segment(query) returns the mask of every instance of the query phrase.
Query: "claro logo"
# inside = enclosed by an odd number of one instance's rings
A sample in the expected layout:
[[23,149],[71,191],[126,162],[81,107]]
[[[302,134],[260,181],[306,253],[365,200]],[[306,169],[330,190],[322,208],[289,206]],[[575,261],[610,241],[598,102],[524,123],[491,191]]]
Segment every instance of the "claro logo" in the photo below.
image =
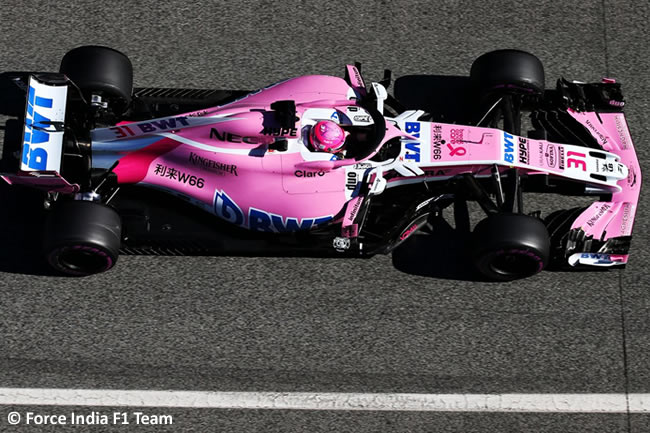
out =
[[298,170],[294,172],[294,176],[299,177],[321,177],[325,175],[325,172],[321,170],[322,171],[317,171],[315,172],[302,170]]

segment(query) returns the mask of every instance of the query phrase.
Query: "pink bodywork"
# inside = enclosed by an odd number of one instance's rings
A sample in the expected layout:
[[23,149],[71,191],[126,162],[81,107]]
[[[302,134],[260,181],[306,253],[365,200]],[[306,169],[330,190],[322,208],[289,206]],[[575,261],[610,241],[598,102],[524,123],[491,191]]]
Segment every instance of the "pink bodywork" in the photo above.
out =
[[[618,237],[630,236],[639,198],[642,180],[640,167],[625,118],[623,113],[578,112],[568,109],[569,114],[587,129],[608,155],[598,150],[515,136],[499,130],[448,124],[421,122],[404,122],[404,130],[418,137],[414,140],[406,142],[406,152],[400,157],[401,161],[414,163],[423,171],[426,178],[435,179],[445,179],[464,173],[472,173],[477,177],[490,175],[490,165],[497,164],[501,172],[510,167],[518,167],[522,172],[532,176],[548,173],[593,184],[611,192],[611,202],[595,201],[572,224],[571,229],[582,229],[587,237],[602,241]],[[413,182],[413,177],[397,176],[389,179],[389,186]],[[608,255],[608,260],[618,263],[626,263],[628,255]],[[607,180],[598,180],[596,176],[608,176]]]
[[[115,170],[119,183],[148,185],[181,195],[201,207],[233,223],[250,229],[277,232],[310,228],[331,220],[342,222],[343,232],[350,237],[356,236],[358,227],[352,221],[364,198],[350,192],[348,175],[358,160],[337,158],[323,152],[308,152],[303,140],[309,125],[319,120],[340,119],[353,107],[360,107],[356,100],[366,95],[362,79],[355,67],[347,66],[351,85],[343,79],[329,76],[305,76],[278,83],[223,106],[166,118],[133,123],[120,123],[114,127],[93,131],[93,158],[99,160],[100,153],[120,162]],[[609,113],[577,112],[569,110],[570,115],[586,127],[609,154],[606,161],[590,155],[590,149],[515,136],[497,129],[418,121],[415,115],[387,121],[384,138],[364,160],[368,159],[388,140],[399,136],[402,142],[402,152],[395,162],[373,166],[372,180],[384,176],[387,188],[404,184],[447,179],[463,173],[472,173],[476,176],[490,176],[491,167],[496,164],[502,172],[513,166],[531,176],[548,173],[596,185],[613,193],[612,202],[594,202],[573,224],[573,228],[582,228],[587,235],[601,240],[630,235],[639,197],[641,173],[623,113]],[[293,129],[282,129],[275,122],[270,104],[286,100],[295,100],[297,121]],[[282,137],[294,144],[288,151],[274,151],[267,147]],[[613,172],[607,172],[603,160]]]
[[[307,229],[334,218],[342,217],[345,205],[352,197],[346,188],[346,172],[335,167],[355,164],[354,160],[329,161],[332,155],[320,152],[307,161],[301,151],[280,152],[267,149],[269,144],[282,137],[292,140],[302,137],[302,116],[307,109],[322,108],[332,113],[356,105],[354,89],[343,79],[329,76],[305,76],[279,83],[224,106],[176,116],[173,122],[148,121],[133,123],[121,123],[112,128],[94,131],[93,148],[122,149],[130,142],[147,141],[146,146],[130,151],[114,151],[119,163],[114,171],[120,184],[141,184],[156,187],[185,196],[198,205],[235,224],[256,230],[281,232],[298,228]],[[270,104],[280,100],[295,100],[298,120],[294,129],[281,130],[274,122]],[[391,134],[387,134],[386,141],[400,131],[391,126]]]
[[633,223],[637,208],[642,180],[640,167],[625,118],[622,113],[602,113],[598,115],[592,112],[576,112],[569,109],[569,114],[586,127],[604,149],[620,156],[621,162],[628,167],[628,176],[618,183],[622,190],[613,194],[611,202],[595,202],[579,216],[573,224],[571,228],[582,228],[588,236],[604,240],[616,237],[631,235]]

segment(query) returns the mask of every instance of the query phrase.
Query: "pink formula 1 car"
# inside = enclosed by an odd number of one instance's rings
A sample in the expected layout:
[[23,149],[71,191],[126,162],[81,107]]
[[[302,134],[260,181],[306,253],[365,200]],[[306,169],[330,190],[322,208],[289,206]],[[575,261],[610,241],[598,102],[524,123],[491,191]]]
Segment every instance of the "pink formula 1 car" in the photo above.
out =
[[[548,266],[575,268],[624,266],[626,262],[641,184],[641,173],[624,114],[620,85],[609,79],[589,84],[559,80],[555,89],[545,89],[543,67],[537,57],[521,51],[504,50],[487,53],[473,63],[466,87],[469,96],[464,115],[444,121],[419,109],[407,109],[387,93],[391,75],[366,87],[358,66],[347,66],[345,77],[306,76],[285,80],[255,92],[208,90],[132,88],[132,65],[124,54],[106,47],[88,46],[74,49],[64,56],[59,73],[7,73],[3,75],[24,92],[25,108],[19,112],[22,138],[15,140],[15,170],[1,175],[7,183],[26,185],[42,190],[48,214],[44,234],[44,252],[51,267],[68,274],[84,275],[107,271],[116,263],[119,253],[154,254],[309,254],[363,256],[386,253],[442,215],[443,208],[464,209],[468,200],[476,201],[487,215],[473,229],[468,250],[476,270],[489,279],[510,280],[533,275]],[[525,213],[523,204],[525,192],[594,196],[593,204],[578,208]],[[334,128],[331,143],[317,143]],[[531,126],[522,134],[522,119]],[[470,225],[461,218],[456,228]],[[451,102],[433,100],[439,107]]]

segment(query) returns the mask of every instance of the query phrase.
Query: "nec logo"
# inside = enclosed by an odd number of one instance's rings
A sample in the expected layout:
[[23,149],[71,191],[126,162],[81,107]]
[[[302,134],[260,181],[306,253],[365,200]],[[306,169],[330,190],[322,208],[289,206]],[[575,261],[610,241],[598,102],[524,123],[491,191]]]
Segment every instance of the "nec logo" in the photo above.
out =
[[[405,147],[407,151],[405,158],[412,160],[416,162],[420,162],[420,143],[416,141],[410,141],[405,143]],[[405,132],[417,138],[421,137],[420,136],[420,122],[405,122]]]
[[50,139],[50,135],[45,129],[52,124],[50,119],[40,114],[36,111],[38,107],[47,108],[52,108],[53,99],[36,96],[36,92],[33,86],[29,86],[28,103],[26,113],[24,137],[22,159],[22,163],[31,169],[38,170],[46,170],[48,155],[47,151],[44,147],[35,145],[44,145],[48,143]]

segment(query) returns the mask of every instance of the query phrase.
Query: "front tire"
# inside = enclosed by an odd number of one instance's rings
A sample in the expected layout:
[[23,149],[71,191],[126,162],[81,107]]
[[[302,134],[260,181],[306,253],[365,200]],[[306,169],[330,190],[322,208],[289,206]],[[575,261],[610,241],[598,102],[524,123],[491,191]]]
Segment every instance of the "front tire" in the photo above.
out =
[[121,242],[121,221],[117,212],[112,207],[89,201],[65,201],[59,203],[51,210],[46,223],[44,239],[44,251],[46,259],[52,268],[62,273],[77,276],[84,276],[104,272],[112,268],[117,261]]
[[499,92],[503,91],[522,94],[542,94],[545,88],[545,78],[543,65],[537,57],[525,51],[506,49],[489,52],[478,57],[471,66],[470,77],[473,84],[483,93]]
[[502,213],[492,215],[478,223],[472,235],[471,250],[471,256],[475,267],[481,274],[491,280],[498,281],[509,281],[529,277],[541,271],[548,264],[550,255],[550,241],[547,229],[541,220],[527,215]]

